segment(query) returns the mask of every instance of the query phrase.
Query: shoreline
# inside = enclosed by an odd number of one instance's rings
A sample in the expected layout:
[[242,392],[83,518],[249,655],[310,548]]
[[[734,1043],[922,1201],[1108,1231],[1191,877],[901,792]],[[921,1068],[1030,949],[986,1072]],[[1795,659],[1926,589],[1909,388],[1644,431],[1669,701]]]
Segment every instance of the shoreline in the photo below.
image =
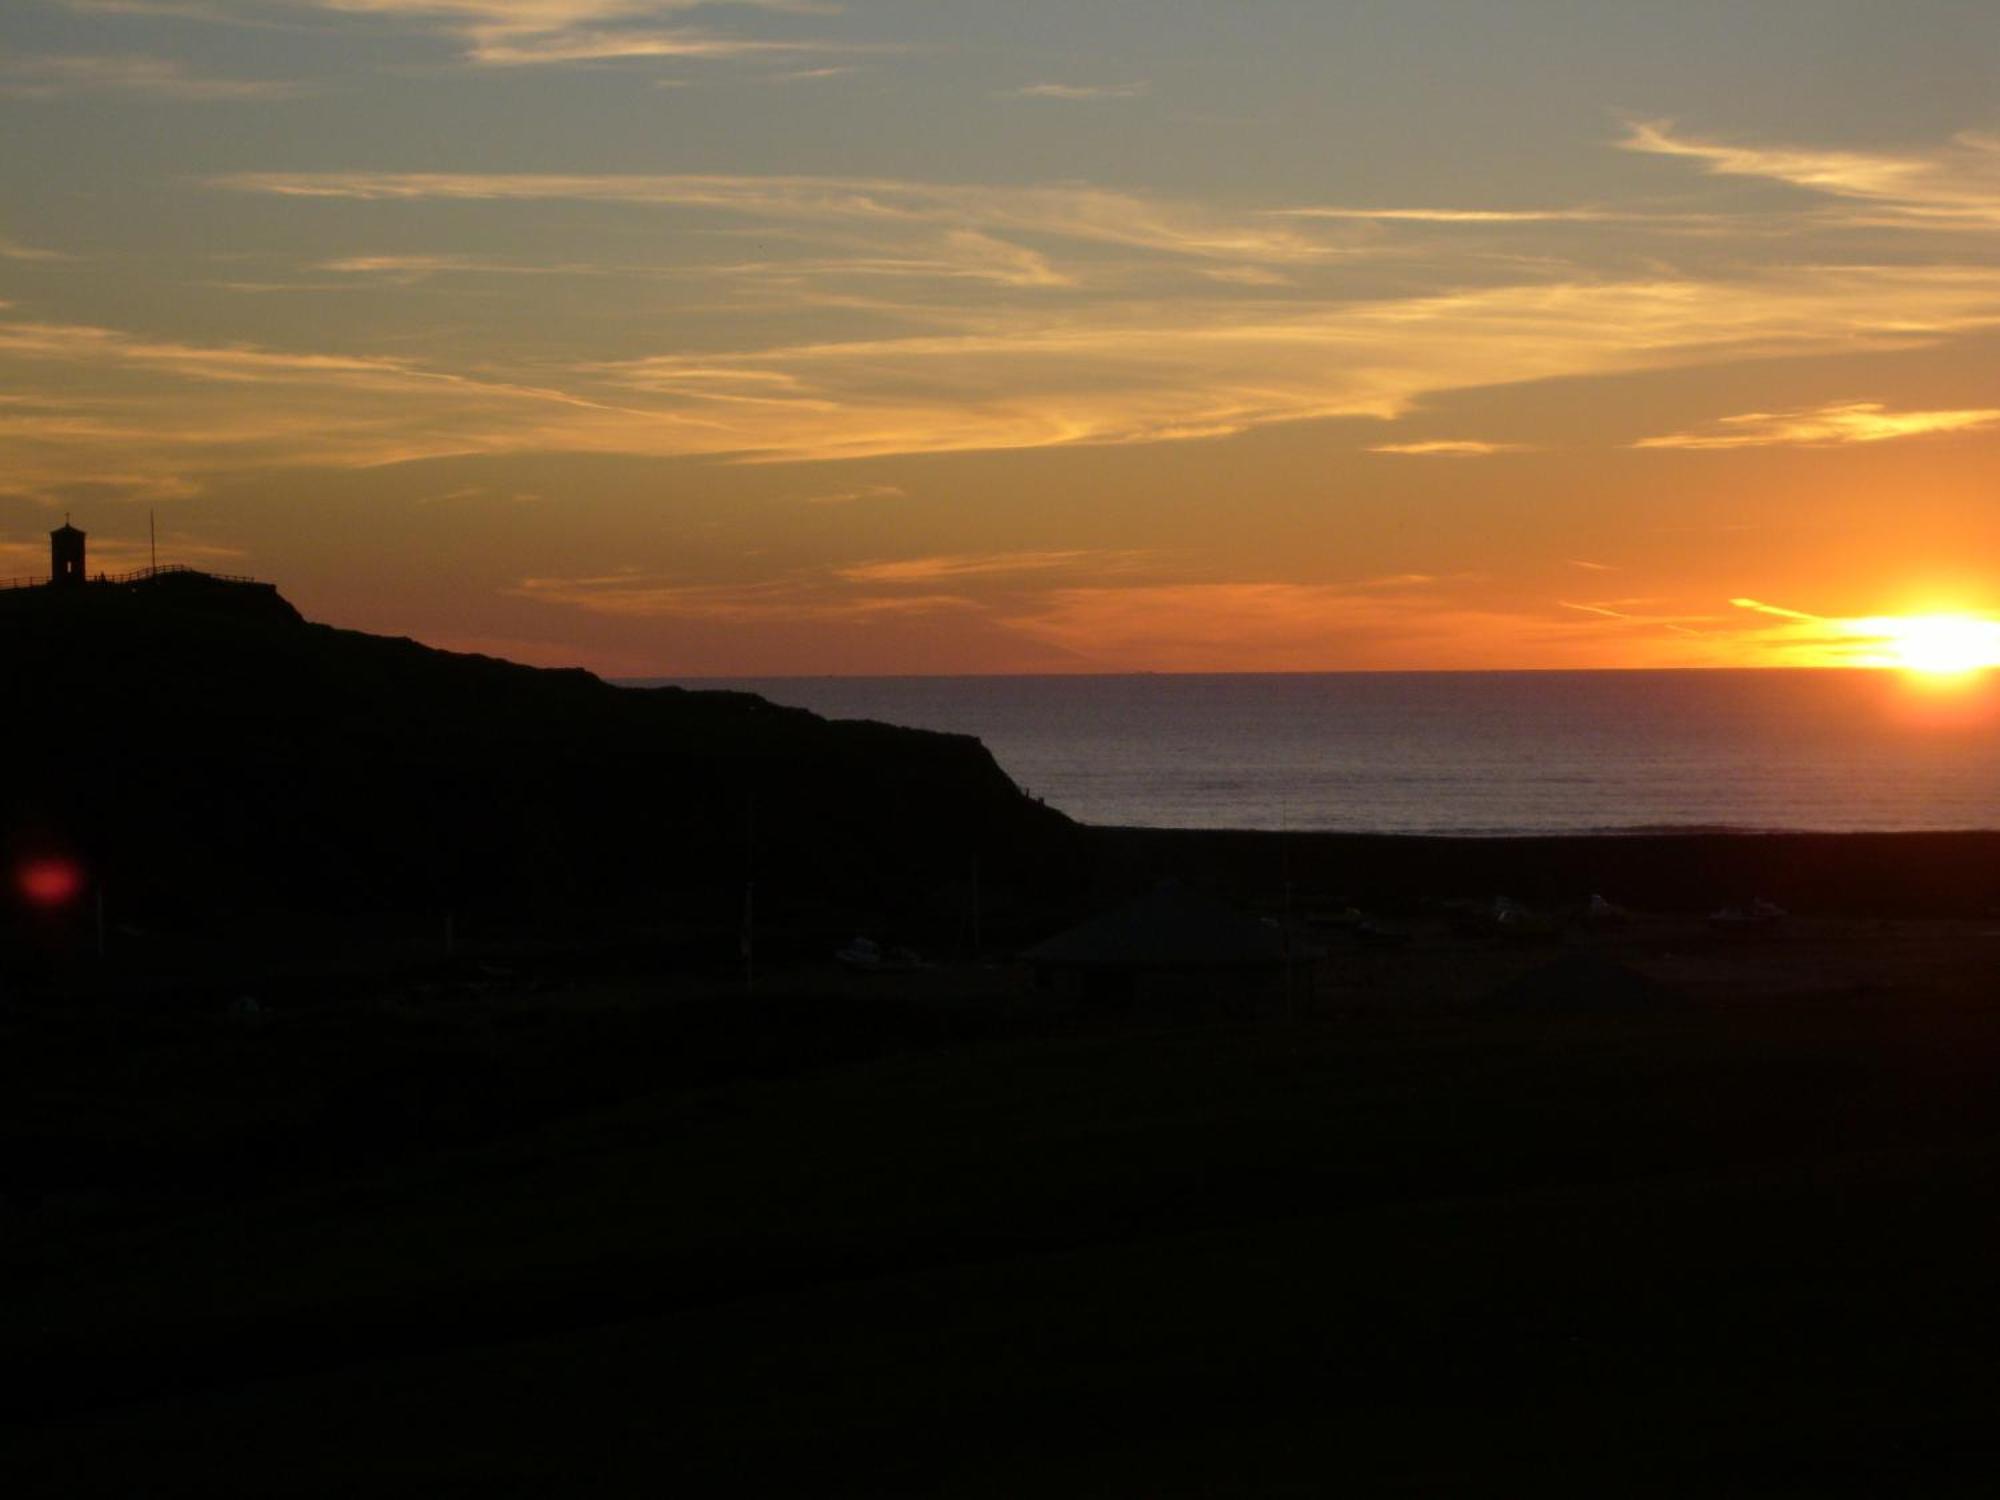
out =
[[1683,833],[1457,836],[1162,829],[1078,825],[1106,884],[1129,886],[1171,878],[1238,894],[1290,894],[1302,906],[1335,903],[1392,909],[1457,898],[1500,895],[1555,904],[1581,904],[1595,893],[1618,905],[1659,912],[1700,913],[1760,896],[1805,915],[2000,917],[2000,831],[1881,833]]

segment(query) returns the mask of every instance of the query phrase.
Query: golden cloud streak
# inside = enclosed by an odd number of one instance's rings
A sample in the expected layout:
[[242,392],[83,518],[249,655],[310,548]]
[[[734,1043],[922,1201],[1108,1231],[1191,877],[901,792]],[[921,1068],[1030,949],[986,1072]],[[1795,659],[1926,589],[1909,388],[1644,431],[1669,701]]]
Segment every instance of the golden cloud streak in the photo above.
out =
[[1783,413],[1750,413],[1721,418],[1716,424],[1720,431],[1701,433],[1688,432],[1645,438],[1632,446],[1645,449],[1729,450],[1767,446],[1834,447],[1983,429],[2000,421],[2000,409],[1981,409],[1893,412],[1879,402],[1847,402]]
[[686,619],[733,624],[850,622],[976,610],[979,605],[962,595],[942,593],[874,594],[841,586],[841,582],[814,575],[742,583],[690,584],[637,573],[590,577],[527,577],[510,591],[515,596],[595,614],[632,619]]
[[1057,589],[1003,618],[1010,630],[1091,661],[1104,670],[1212,671],[1446,668],[1472,670],[1517,666],[1525,653],[1539,662],[1580,667],[1634,664],[1635,653],[1651,665],[1686,665],[1689,648],[1679,639],[1635,646],[1623,620],[1599,625],[1535,613],[1455,607],[1429,599],[1360,592],[1351,586],[1264,581],[1191,583]]
[[[1371,304],[1177,304],[1127,308],[1118,320],[1018,318],[1012,329],[786,347],[720,358],[665,355],[607,366],[606,376],[636,391],[675,397],[739,433],[739,451],[780,458],[872,456],[899,452],[1157,441],[1228,433],[1266,424],[1329,417],[1394,417],[1439,390],[1863,346],[1901,348],[2000,322],[2000,271],[1818,268],[1729,285],[1689,282],[1508,287]],[[735,395],[744,376],[768,377],[763,409],[753,414],[722,412],[712,397]]]
[[433,369],[399,358],[198,345],[96,327],[0,320],[0,360],[23,370],[50,360],[94,368],[91,407],[67,397],[33,433],[7,435],[12,483],[43,486],[144,463],[159,479],[266,464],[368,465],[449,454],[544,451],[667,456],[721,455],[783,461],[1185,439],[1321,417],[1393,418],[1440,391],[1772,355],[1909,347],[2000,322],[2000,268],[1803,268],[1736,283],[1644,282],[1517,286],[1376,302],[1126,302],[1089,314],[979,317],[974,331],[640,358],[601,366],[536,367],[531,380]]
[[1111,553],[1083,550],[1065,550],[946,555],[862,563],[837,569],[837,576],[849,582],[902,584],[925,583],[944,578],[979,576],[991,577],[1077,569],[1086,565],[1096,574],[1128,569],[1144,561],[1144,553],[1130,552]]
[[1737,646],[1753,664],[1819,667],[1903,668],[1952,672],[2000,666],[2000,621],[1985,615],[1931,614],[1835,617],[1822,616],[1746,598],[1731,599],[1734,606],[1770,619],[1774,623],[1738,636]]
[[819,39],[761,39],[720,34],[682,26],[653,26],[646,23],[704,8],[728,5],[786,15],[823,16],[838,14],[841,7],[804,0],[295,0],[296,4],[327,11],[394,18],[435,30],[462,42],[466,62],[512,68],[530,65],[646,59],[734,59],[896,49],[850,45]]
[[1822,617],[1766,603],[1748,597],[1737,597],[1728,601],[1734,607],[1786,620],[1816,623],[1824,623]]
[[1407,456],[1478,457],[1530,451],[1525,445],[1463,439],[1439,439],[1413,442],[1373,445],[1367,450],[1372,453]]
[[1669,223],[1693,220],[1709,221],[1713,216],[1701,215],[1656,214],[1593,208],[1524,209],[1378,208],[1334,206],[1299,206],[1268,211],[1275,217],[1315,220],[1484,226],[1531,224]]

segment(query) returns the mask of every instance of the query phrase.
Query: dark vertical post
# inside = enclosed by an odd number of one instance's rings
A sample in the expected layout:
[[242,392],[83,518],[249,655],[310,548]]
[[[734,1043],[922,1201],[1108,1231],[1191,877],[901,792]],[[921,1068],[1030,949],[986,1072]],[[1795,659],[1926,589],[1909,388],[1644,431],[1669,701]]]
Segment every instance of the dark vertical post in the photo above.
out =
[[1286,1014],[1288,1022],[1296,1018],[1297,1004],[1297,985],[1294,926],[1294,887],[1290,869],[1289,831],[1281,831],[1281,871],[1283,882],[1283,920],[1285,971]]
[[754,995],[755,965],[754,899],[755,877],[755,798],[752,792],[746,801],[746,859],[741,938],[741,951],[744,963],[744,981],[746,997]]
[[972,856],[970,876],[971,886],[971,922],[972,956],[976,962],[983,950],[981,923],[980,868],[978,855]]

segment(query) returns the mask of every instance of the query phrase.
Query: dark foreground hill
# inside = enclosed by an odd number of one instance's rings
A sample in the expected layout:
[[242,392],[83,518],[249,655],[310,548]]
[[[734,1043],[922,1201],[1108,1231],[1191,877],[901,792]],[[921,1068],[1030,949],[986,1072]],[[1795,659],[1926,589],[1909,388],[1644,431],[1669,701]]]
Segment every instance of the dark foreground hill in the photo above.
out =
[[0,595],[0,690],[8,709],[0,831],[10,863],[57,854],[80,862],[113,893],[116,919],[169,922],[260,911],[445,912],[513,921],[582,913],[713,924],[736,922],[749,879],[772,918],[818,910],[835,924],[871,913],[914,932],[959,919],[977,861],[989,912],[1060,870],[1070,824],[1020,794],[976,739],[861,723],[834,723],[742,693],[616,688],[580,670],[541,670],[305,622],[274,590],[182,575],[146,585]]
[[2000,1031],[1985,924],[1807,924],[1767,945],[1709,941],[1700,923],[1645,918],[1584,945],[1598,968],[1654,980],[1658,1003],[1621,992],[1606,1006],[1490,1004],[1548,959],[1431,934],[1396,952],[1350,951],[1289,1017],[1190,1025],[972,989],[970,966],[843,983],[828,965],[747,998],[645,976],[548,993],[281,996],[254,1018],[211,1004],[0,1007],[0,1492],[12,1497],[755,1496],[1089,1497],[1511,1496],[1988,1496],[1996,1457],[1992,1248],[2000,1228]]

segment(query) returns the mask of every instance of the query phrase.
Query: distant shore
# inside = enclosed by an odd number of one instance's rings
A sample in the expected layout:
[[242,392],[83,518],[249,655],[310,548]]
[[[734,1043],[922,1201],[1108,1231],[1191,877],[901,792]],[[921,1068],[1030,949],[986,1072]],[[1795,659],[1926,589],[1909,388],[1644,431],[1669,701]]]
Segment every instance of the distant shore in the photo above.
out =
[[2000,914],[2000,831],[1916,833],[1673,833],[1473,837],[1095,827],[1085,830],[1106,883],[1126,884],[1172,877],[1241,894],[1290,890],[1299,903],[1350,902],[1366,907],[1397,907],[1444,899],[1502,894],[1528,901],[1579,904],[1595,893],[1619,905],[1664,912],[1698,912],[1760,896],[1803,913],[1848,916],[1983,916]]

